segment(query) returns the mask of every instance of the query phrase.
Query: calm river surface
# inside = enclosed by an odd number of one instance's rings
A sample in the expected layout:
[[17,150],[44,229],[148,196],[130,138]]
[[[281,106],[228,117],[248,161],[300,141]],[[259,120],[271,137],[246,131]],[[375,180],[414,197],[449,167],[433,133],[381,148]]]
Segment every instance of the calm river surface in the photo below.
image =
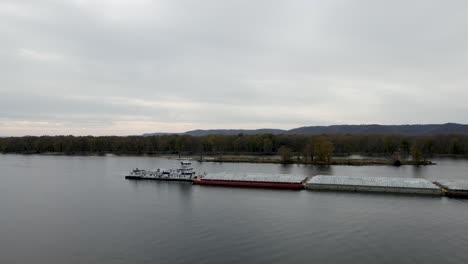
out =
[[[164,158],[103,156],[99,157],[19,155],[0,155],[0,263],[248,263],[468,263],[468,200],[375,194],[264,190],[193,186],[188,183],[127,181],[123,177],[132,168],[178,167],[178,161]],[[410,177],[429,179],[468,179],[468,160],[435,160],[439,165],[426,167],[390,167],[384,166],[360,167],[340,166],[326,167],[291,165],[193,163],[197,172],[244,172],[350,175]]]

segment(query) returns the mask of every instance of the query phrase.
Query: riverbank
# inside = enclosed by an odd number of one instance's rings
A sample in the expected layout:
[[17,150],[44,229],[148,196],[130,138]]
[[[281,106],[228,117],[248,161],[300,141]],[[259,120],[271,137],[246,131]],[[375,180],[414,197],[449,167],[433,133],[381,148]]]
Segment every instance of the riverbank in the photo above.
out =
[[[259,163],[282,164],[295,164],[318,165],[341,165],[360,166],[381,165],[385,165],[390,166],[395,164],[392,160],[380,159],[361,159],[339,158],[334,158],[329,162],[317,161],[313,161],[297,160],[295,159],[285,162],[278,158],[262,157],[243,157],[208,157],[198,161],[211,162],[241,163]],[[401,161],[401,165],[423,166],[432,165],[436,164],[429,160],[423,161],[407,161],[403,160],[405,161]]]
[[[75,152],[71,153],[59,152],[44,152],[40,153],[34,152],[22,152],[20,153],[2,153],[2,154],[37,155],[66,156],[101,156],[110,155],[123,156],[162,157],[184,159],[189,159],[204,162],[236,163],[252,163],[275,164],[293,164],[316,165],[339,165],[362,166],[389,166],[394,165],[392,160],[381,158],[355,158],[335,157],[330,162],[316,161],[309,161],[294,158],[286,162],[282,161],[280,157],[272,155],[266,156],[247,155],[231,156],[205,156],[200,159],[199,155],[187,154],[180,155],[173,153],[145,153],[147,154],[129,152],[121,153],[97,152]],[[437,164],[429,160],[421,161],[402,160],[400,165],[424,166],[431,165],[435,165]]]

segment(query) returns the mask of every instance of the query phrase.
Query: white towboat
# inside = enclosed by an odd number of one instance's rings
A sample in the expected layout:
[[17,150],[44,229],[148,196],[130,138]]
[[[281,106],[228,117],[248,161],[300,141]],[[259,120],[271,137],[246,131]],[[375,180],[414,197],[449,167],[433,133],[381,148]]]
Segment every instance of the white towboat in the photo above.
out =
[[168,169],[146,170],[136,168],[131,171],[129,175],[125,176],[125,179],[144,180],[154,180],[177,181],[187,181],[191,182],[195,177],[195,172],[191,166],[191,162],[187,161],[180,161],[180,168],[174,169]]

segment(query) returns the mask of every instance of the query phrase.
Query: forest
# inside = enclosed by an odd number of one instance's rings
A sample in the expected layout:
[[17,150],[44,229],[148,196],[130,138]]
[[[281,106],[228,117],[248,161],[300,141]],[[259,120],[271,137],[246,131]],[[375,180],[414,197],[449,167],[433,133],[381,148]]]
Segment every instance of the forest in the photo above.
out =
[[258,155],[267,155],[276,154],[294,156],[301,156],[305,158],[326,160],[332,155],[362,154],[371,155],[391,155],[396,152],[416,156],[420,159],[436,155],[468,156],[468,135],[422,136],[374,135],[274,135],[270,134],[248,135],[240,134],[236,135],[215,135],[201,136],[179,135],[142,136],[32,136],[0,138],[0,153],[53,153],[76,154],[102,154],[106,153],[123,154],[167,154],[204,155],[239,154]]

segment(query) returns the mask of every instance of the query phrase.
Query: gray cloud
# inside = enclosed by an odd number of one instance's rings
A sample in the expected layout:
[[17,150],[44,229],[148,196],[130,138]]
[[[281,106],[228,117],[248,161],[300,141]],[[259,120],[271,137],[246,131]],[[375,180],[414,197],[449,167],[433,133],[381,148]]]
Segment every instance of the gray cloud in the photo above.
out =
[[126,0],[112,1],[71,0],[67,1],[49,0],[5,0],[0,5],[0,135],[49,134],[135,134],[157,131],[181,131],[198,128],[255,128],[264,127],[289,128],[298,126],[349,123],[380,123],[384,124],[457,122],[468,123],[468,108],[465,102],[468,95],[466,75],[468,68],[468,19],[465,14],[468,4],[463,1],[294,1],[193,1],[187,0],[167,1]]

